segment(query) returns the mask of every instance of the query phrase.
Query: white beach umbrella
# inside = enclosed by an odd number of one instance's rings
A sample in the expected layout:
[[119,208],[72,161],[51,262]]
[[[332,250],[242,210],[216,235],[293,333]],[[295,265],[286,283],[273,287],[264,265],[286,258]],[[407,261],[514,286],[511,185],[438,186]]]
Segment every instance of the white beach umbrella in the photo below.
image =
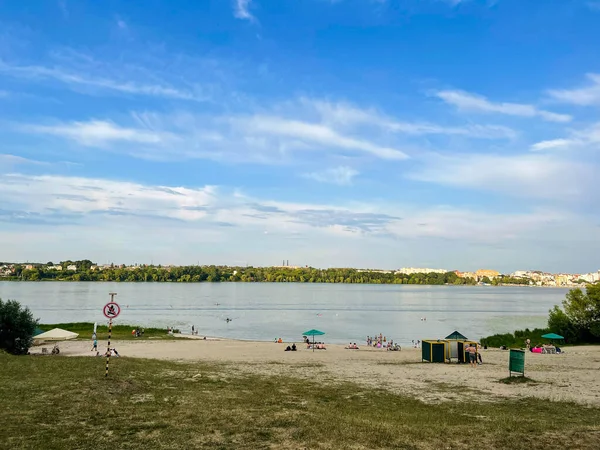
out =
[[74,339],[78,337],[78,334],[65,330],[58,328],[53,329],[38,335],[34,337],[35,340],[40,341],[61,341]]

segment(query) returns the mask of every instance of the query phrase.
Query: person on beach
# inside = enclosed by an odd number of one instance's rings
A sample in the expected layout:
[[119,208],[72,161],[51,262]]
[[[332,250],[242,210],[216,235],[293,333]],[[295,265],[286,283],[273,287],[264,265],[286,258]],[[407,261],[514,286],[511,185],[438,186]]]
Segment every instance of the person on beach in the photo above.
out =
[[94,337],[93,341],[93,345],[90,351],[97,351],[97,339]]
[[471,345],[466,348],[466,350],[469,354],[469,363],[471,367],[475,368],[476,366],[476,353],[477,349],[475,346]]

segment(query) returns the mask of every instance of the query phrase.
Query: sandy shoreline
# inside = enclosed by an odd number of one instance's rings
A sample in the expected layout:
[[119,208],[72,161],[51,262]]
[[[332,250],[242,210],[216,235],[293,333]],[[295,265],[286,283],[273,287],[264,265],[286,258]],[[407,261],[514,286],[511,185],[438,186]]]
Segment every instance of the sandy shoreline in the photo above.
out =
[[[482,350],[484,365],[472,368],[467,365],[421,363],[421,350],[409,348],[396,352],[367,348],[348,350],[342,345],[328,345],[326,350],[308,351],[305,345],[297,343],[298,352],[283,352],[286,344],[218,339],[186,336],[187,339],[168,340],[116,341],[112,343],[122,357],[152,358],[165,360],[215,362],[228,365],[232,373],[257,373],[267,375],[282,375],[321,379],[327,382],[340,382],[349,381],[411,395],[429,402],[437,402],[452,399],[491,401],[500,397],[534,397],[552,400],[566,400],[588,405],[600,406],[600,346],[567,347],[564,355],[526,354],[526,376],[536,381],[534,385],[506,385],[497,381],[508,376],[508,352],[495,349]],[[90,341],[60,342],[61,356],[93,356]],[[99,342],[101,352],[105,351],[106,341]],[[41,353],[41,347],[34,347],[31,353]]]

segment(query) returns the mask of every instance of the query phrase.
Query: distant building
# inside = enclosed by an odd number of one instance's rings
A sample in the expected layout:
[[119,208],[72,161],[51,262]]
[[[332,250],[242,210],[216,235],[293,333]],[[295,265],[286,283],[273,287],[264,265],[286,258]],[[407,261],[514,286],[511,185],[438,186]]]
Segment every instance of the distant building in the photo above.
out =
[[24,269],[27,270],[31,270],[35,267],[31,264],[28,264],[24,266]]
[[66,270],[73,271],[77,271],[77,266],[73,264],[72,265],[68,265],[66,268]]
[[397,271],[396,270],[396,274],[401,274],[410,275],[420,273],[444,273],[442,274],[449,272],[445,269],[441,269],[421,268],[414,268],[410,267],[408,268],[402,268]]
[[479,279],[484,277],[488,277],[489,279],[493,279],[499,276],[500,274],[499,272],[494,270],[480,269],[475,272],[476,277]]
[[477,277],[476,273],[472,272],[465,272],[455,271],[454,273],[460,278],[468,278],[477,279]]
[[528,271],[519,270],[514,272],[510,275],[513,277],[518,278],[528,277],[529,275],[529,271]]

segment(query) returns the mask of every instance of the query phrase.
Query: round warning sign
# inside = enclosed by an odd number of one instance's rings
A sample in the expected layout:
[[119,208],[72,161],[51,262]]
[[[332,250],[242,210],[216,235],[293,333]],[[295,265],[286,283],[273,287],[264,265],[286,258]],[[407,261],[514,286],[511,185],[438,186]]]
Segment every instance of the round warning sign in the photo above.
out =
[[103,309],[103,313],[107,318],[112,319],[116,318],[120,313],[120,307],[117,303],[113,302],[110,302],[105,305]]

